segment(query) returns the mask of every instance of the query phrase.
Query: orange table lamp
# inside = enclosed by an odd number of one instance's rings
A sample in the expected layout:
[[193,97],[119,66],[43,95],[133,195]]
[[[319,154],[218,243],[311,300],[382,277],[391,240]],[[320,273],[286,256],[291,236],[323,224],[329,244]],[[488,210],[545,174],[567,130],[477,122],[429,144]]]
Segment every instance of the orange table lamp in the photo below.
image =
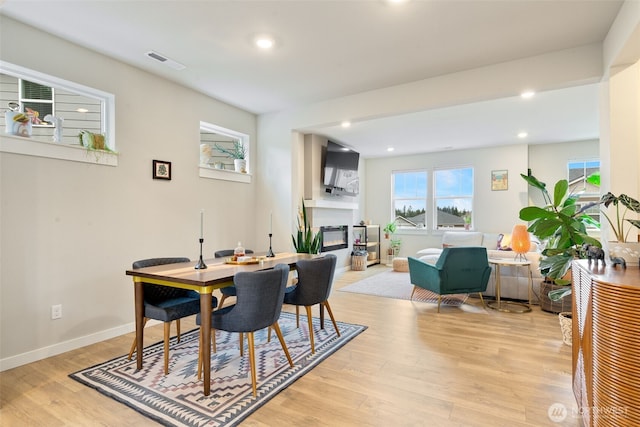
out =
[[514,252],[516,252],[515,260],[526,261],[527,259],[525,255],[530,249],[531,243],[529,232],[527,230],[527,226],[523,224],[516,224],[513,228],[511,238],[511,247]]

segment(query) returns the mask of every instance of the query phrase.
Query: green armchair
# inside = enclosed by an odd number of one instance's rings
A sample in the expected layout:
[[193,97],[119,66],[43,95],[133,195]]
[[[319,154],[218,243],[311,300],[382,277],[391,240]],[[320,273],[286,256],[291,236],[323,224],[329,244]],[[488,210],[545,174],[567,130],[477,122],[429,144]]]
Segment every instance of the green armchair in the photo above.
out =
[[482,247],[449,247],[444,249],[435,265],[429,264],[419,259],[412,257],[408,258],[410,277],[411,282],[414,286],[411,298],[418,286],[438,294],[438,314],[440,311],[441,295],[460,294],[478,292],[484,307],[483,293],[486,289],[491,272],[491,267],[489,266],[486,248]]

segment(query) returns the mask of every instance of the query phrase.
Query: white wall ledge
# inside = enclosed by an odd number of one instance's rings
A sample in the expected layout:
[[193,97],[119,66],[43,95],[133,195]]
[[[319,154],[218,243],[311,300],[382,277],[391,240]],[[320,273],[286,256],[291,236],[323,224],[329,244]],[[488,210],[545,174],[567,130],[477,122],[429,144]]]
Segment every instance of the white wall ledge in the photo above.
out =
[[310,208],[321,208],[338,209],[342,209],[355,210],[359,208],[357,203],[342,201],[338,201],[322,199],[315,199],[311,200],[304,200],[305,207]]
[[200,166],[199,169],[199,176],[203,178],[214,179],[236,182],[245,183],[251,183],[252,175],[247,173],[242,173],[229,170],[211,168],[209,167],[204,167]]
[[0,152],[64,160],[110,166],[118,166],[118,154],[101,150],[88,150],[84,147],[80,145],[72,145],[41,141],[31,138],[8,135],[0,135]]

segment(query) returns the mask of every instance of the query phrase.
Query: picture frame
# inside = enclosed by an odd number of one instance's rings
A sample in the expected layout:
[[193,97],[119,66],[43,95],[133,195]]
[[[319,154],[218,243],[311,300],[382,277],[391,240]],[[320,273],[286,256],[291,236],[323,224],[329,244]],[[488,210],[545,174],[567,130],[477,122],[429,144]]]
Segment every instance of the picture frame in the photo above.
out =
[[171,176],[172,172],[171,167],[171,162],[158,160],[153,160],[153,179],[171,180]]
[[503,191],[508,190],[508,170],[491,170],[491,191]]

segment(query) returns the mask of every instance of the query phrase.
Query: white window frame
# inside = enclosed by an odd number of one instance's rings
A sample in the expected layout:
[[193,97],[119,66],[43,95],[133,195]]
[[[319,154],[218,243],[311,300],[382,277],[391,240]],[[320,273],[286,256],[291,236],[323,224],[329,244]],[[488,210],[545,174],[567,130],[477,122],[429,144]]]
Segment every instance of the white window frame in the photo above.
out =
[[[578,197],[576,200],[576,204],[581,205],[586,203],[595,202],[599,201],[600,197],[600,192],[586,192],[586,179],[588,175],[586,173],[586,167],[587,163],[594,162],[598,162],[600,170],[601,166],[601,160],[598,158],[589,158],[587,159],[575,159],[567,161],[567,168],[566,172],[567,176],[567,180],[570,180],[570,164],[575,163],[583,163],[584,174],[583,179],[584,179],[583,183],[584,185],[582,189],[584,192],[578,195]],[[594,226],[587,226],[587,230],[591,233],[599,229]],[[602,219],[604,217],[598,212],[598,219]],[[599,210],[599,206],[595,209]]]
[[0,72],[21,79],[28,80],[35,83],[77,93],[89,98],[96,99],[102,103],[101,130],[106,136],[106,143],[112,152],[97,150],[93,153],[80,145],[71,145],[40,141],[35,139],[9,135],[0,132],[0,152],[3,152],[58,159],[113,166],[117,166],[118,161],[115,137],[115,96],[109,93],[43,73],[4,61],[0,60]]
[[[424,202],[425,210],[425,223],[420,227],[419,223],[416,227],[406,226],[397,223],[397,228],[396,232],[406,232],[412,230],[428,230],[427,215],[429,208],[429,171],[426,169],[410,169],[406,170],[396,170],[392,171],[391,176],[391,222],[395,222],[397,218],[395,206],[396,204],[396,200],[419,200]],[[397,198],[395,192],[395,180],[397,174],[407,174],[409,173],[423,173],[426,180],[426,186],[424,198],[420,197],[406,198],[407,197]]]
[[[464,225],[461,227],[439,227],[437,216],[438,214],[438,201],[441,200],[466,199],[470,199],[472,220],[470,228],[473,228],[474,197],[475,191],[475,170],[473,166],[461,166],[457,167],[438,168],[433,171],[432,176],[433,212],[432,218],[434,230],[438,231],[454,229],[465,229]],[[461,195],[439,196],[437,194],[437,176],[438,172],[464,170],[470,169],[472,174],[471,181],[471,195]]]
[[[20,107],[21,111],[25,112],[25,103],[34,103],[51,104],[51,110],[54,116],[56,112],[55,105],[55,95],[56,89],[52,86],[48,84],[44,84],[32,81],[23,77],[19,78],[18,93]],[[23,98],[24,86],[25,81],[26,81],[42,85],[51,88],[51,99],[39,99]],[[52,127],[54,125],[47,124],[34,124],[31,126]],[[44,114],[39,119],[43,119],[45,115]]]
[[[250,136],[244,133],[225,128],[221,126],[202,121],[200,121],[200,130],[218,134],[237,139],[243,144],[246,149],[247,173],[243,173],[222,169],[222,170],[200,165],[200,159],[198,155],[199,176],[203,178],[216,179],[235,182],[246,183],[251,183],[252,178],[250,156]],[[200,151],[200,141],[198,141],[198,154]]]

